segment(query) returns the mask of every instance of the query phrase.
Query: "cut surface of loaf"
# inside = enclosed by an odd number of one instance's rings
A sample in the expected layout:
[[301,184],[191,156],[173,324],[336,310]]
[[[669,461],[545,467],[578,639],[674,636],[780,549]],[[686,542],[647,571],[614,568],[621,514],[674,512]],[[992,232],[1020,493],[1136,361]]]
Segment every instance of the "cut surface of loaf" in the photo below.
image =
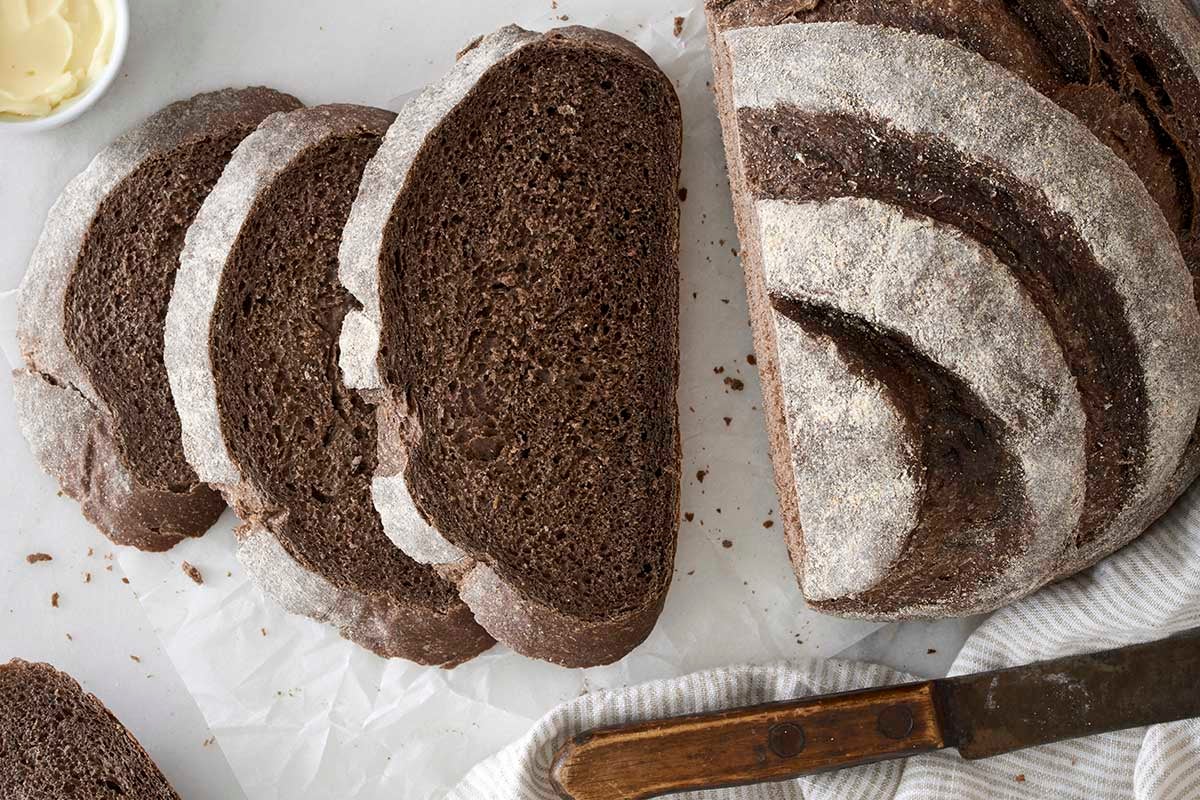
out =
[[403,657],[426,664],[454,665],[479,653],[492,643],[460,600],[453,584],[401,552],[386,536],[371,501],[370,482],[376,459],[376,423],[373,411],[361,397],[343,385],[337,363],[339,329],[350,298],[337,281],[337,254],[342,230],[363,171],[394,115],[381,109],[330,104],[272,116],[241,143],[189,230],[167,319],[165,361],[182,423],[184,451],[201,478],[220,488],[246,523],[238,530],[240,560],[256,581],[288,610],[333,624],[349,639],[386,657]]
[[201,483],[183,456],[179,427],[161,357],[164,319],[185,231],[237,144],[269,113],[299,107],[297,99],[264,87],[206,93],[168,106],[106,148],[66,188],[50,212],[20,290],[18,333],[26,368],[14,374],[14,393],[21,428],[41,464],[82,507],[83,513],[114,542],[151,550],[165,550],[186,536],[201,535],[225,508],[218,493]]
[[646,55],[619,36],[571,27],[538,34],[509,26],[468,46],[448,76],[406,106],[367,169],[343,239],[340,275],[362,307],[347,316],[342,335],[342,364],[348,383],[367,392],[378,405],[380,453],[373,491],[389,536],[408,552],[455,576],[464,599],[488,633],[521,653],[572,666],[609,663],[645,639],[661,611],[671,577],[678,517],[679,446],[675,397],[678,368],[678,172],[682,130],[678,103],[670,82]]
[[[857,21],[722,26],[734,5],[710,4],[719,98],[786,533],[804,592],[818,607],[838,613],[884,619],[984,612],[1095,561],[1141,532],[1171,501],[1196,422],[1200,328],[1189,274],[1171,226],[1139,177],[1079,121],[1018,76],[938,37]],[[885,463],[905,463],[897,472],[855,471],[852,464],[868,460],[861,419],[842,448],[824,419],[853,412],[863,384],[906,426],[907,436],[880,439]],[[835,379],[806,368],[806,361],[823,349],[834,348],[848,374]],[[868,502],[877,522],[838,512]],[[840,470],[846,482],[830,486],[828,476]],[[847,461],[835,470],[820,457]]]
[[71,797],[86,800],[178,800],[178,796],[134,737],[95,696],[84,691],[73,678],[49,665],[15,659],[0,666],[0,797],[24,800],[58,800]]

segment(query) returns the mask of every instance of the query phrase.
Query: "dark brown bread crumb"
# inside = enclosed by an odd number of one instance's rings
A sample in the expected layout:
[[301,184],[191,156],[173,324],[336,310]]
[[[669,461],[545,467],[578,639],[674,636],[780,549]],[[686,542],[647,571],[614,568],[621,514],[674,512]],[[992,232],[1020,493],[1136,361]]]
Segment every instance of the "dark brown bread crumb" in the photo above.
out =
[[[453,665],[478,654],[493,642],[470,616],[454,585],[428,565],[411,560],[386,537],[372,501],[371,480],[378,456],[376,415],[366,399],[343,384],[338,363],[340,327],[351,298],[336,277],[342,232],[366,164],[376,152],[394,115],[381,109],[341,105],[306,109],[266,124],[239,152],[213,196],[224,200],[260,169],[258,160],[272,157],[271,137],[305,136],[302,147],[285,162],[275,159],[269,179],[256,187],[256,202],[238,223],[238,234],[225,255],[216,301],[211,308],[211,365],[223,438],[244,480],[226,489],[237,505],[254,507],[246,516],[254,536],[273,538],[297,567],[318,579],[283,599],[285,605],[336,624],[346,637],[384,657],[403,657],[425,664]],[[327,584],[349,596],[338,605],[361,607],[350,615],[328,612]]]
[[769,519],[762,522],[762,527],[768,529],[774,527],[774,521]]
[[746,360],[748,364],[753,366],[757,364],[757,359],[755,354],[751,353],[746,356]]
[[0,797],[13,800],[61,800],[66,797],[81,800],[180,800],[138,742],[94,696],[87,693],[69,676],[48,665],[14,660],[0,667],[0,781]]
[[687,512],[683,515],[686,521],[691,522],[694,520],[694,512]]
[[181,564],[182,571],[198,585],[202,585],[204,582],[202,574],[198,568],[187,561],[183,561]]
[[734,543],[728,539],[724,539],[722,542],[722,547],[726,549],[732,548]]
[[338,364],[338,333],[350,300],[335,276],[342,221],[347,218],[364,166],[380,145],[380,135],[364,131],[360,136],[332,136],[300,155],[259,197],[255,207],[264,210],[247,218],[225,271],[213,317],[213,361],[220,415],[231,455],[274,507],[287,509],[286,522],[272,531],[290,554],[336,585],[358,592],[392,595],[402,603],[415,596],[437,608],[447,608],[457,600],[454,587],[426,566],[415,564],[388,540],[372,504],[370,478],[376,466],[376,423],[373,409],[361,396],[342,385]]
[[696,480],[702,484],[708,474],[708,470],[702,470],[697,470],[696,476]]
[[680,202],[686,202],[688,194],[688,189],[685,187],[680,187],[678,191],[678,197]]
[[34,564],[53,560],[52,556],[48,554],[39,552],[40,553],[33,553],[26,556],[27,563]]
[[732,391],[742,391],[744,388],[744,382],[739,379],[727,376],[723,381]]
[[678,273],[676,268],[678,107],[669,81],[641,55],[633,58],[607,36],[569,28],[523,47],[483,75],[472,91],[478,102],[460,104],[429,136],[407,179],[382,241],[383,368],[389,385],[403,388],[417,420],[405,475],[417,505],[448,540],[486,561],[503,582],[571,619],[595,621],[656,609],[670,580],[679,480],[676,419]]
[[59,604],[60,596],[58,592],[55,592],[51,594],[50,602],[53,608],[58,608]]
[[675,37],[680,37],[682,33],[685,21],[685,17],[679,16],[674,17],[673,29],[673,33]]

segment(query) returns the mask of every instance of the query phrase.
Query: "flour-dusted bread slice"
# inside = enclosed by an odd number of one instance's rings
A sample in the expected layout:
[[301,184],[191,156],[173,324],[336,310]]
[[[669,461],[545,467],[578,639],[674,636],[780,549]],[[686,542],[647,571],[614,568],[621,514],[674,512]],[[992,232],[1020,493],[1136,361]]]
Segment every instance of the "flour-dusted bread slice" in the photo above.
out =
[[[1139,534],[1172,500],[1178,471],[1196,423],[1200,384],[1200,324],[1188,271],[1170,225],[1137,174],[1074,117],[1013,73],[940,38],[857,21],[722,28],[719,13],[712,28],[721,112],[788,541],[804,590],[818,608],[880,619],[986,611],[1092,562]],[[869,443],[858,395],[865,393],[892,418],[893,436]],[[820,348],[836,350],[844,374],[825,378],[805,365]],[[875,448],[883,455],[872,470],[855,471]],[[854,433],[844,449],[832,417]],[[821,458],[848,461],[838,469]]]
[[[847,21],[934,35],[977,53],[1011,70],[1080,120],[1139,176],[1174,232],[1193,279],[1200,277],[1200,20],[1185,0],[968,0],[949,4],[938,0],[901,0],[884,4],[868,0],[827,0],[798,4],[789,0],[714,0],[707,5],[711,24],[720,31],[785,23]],[[1200,431],[1197,427],[1168,491],[1170,497],[1178,494],[1200,474]]]
[[380,452],[373,490],[389,536],[414,557],[443,565],[480,623],[498,640],[525,654],[576,667],[618,660],[647,636],[660,613],[671,577],[678,517],[679,445],[675,396],[677,378],[679,105],[670,82],[644,53],[618,36],[583,28],[562,28],[541,35],[508,26],[468,47],[447,77],[407,104],[368,167],[342,242],[341,277],[362,307],[347,316],[342,332],[342,362],[348,383],[368,392],[379,406]]
[[20,290],[18,332],[26,367],[14,373],[16,407],[22,429],[40,463],[82,507],[83,513],[113,541],[149,550],[165,550],[184,537],[202,534],[225,508],[219,495],[200,481],[183,457],[179,427],[162,361],[163,323],[185,231],[237,144],[269,113],[299,107],[297,99],[268,88],[217,91],[170,105],[105,149],[69,184],[51,210]]
[[371,501],[370,482],[376,459],[376,419],[363,399],[343,385],[338,368],[338,332],[350,297],[337,281],[337,254],[342,230],[363,171],[394,115],[379,109],[346,105],[330,105],[273,115],[241,143],[189,230],[167,319],[165,362],[182,423],[184,451],[201,479],[220,488],[245,523],[238,531],[238,558],[256,581],[288,610],[333,624],[349,639],[386,657],[402,657],[427,664],[455,664],[478,654],[492,643],[460,600],[453,584],[401,552],[386,536]]
[[178,796],[135,738],[94,695],[85,692],[73,678],[49,665],[15,659],[0,666],[0,797],[13,800],[60,800],[67,797],[83,800],[179,800]]

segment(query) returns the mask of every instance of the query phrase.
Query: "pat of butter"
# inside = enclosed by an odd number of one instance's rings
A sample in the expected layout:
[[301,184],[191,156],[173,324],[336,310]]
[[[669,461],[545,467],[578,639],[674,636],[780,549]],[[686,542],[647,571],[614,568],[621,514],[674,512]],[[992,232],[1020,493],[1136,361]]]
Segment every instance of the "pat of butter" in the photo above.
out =
[[27,117],[46,116],[64,101],[82,94],[99,78],[112,55],[115,29],[115,13],[113,0],[0,0],[0,112]]

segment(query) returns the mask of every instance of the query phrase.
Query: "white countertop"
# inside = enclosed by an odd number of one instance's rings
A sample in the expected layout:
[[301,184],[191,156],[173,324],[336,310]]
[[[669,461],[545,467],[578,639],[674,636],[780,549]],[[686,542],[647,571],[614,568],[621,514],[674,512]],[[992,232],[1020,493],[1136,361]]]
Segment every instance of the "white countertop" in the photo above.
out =
[[[64,184],[121,131],[173,100],[227,85],[263,84],[294,93],[307,103],[352,102],[396,108],[395,101],[446,70],[456,49],[476,35],[513,21],[536,29],[580,21],[636,37],[639,16],[660,25],[681,14],[695,33],[703,15],[688,2],[617,0],[500,3],[478,0],[328,2],[324,0],[132,0],[132,39],[121,77],[94,109],[63,129],[25,136],[0,136],[0,290],[17,286],[48,209]],[[106,539],[80,521],[77,504],[55,495],[53,482],[39,472],[16,428],[9,381],[0,379],[0,537],[0,662],[12,657],[52,661],[99,695],[136,734],[186,800],[227,800],[244,796],[198,708],[159,643],[135,594],[139,586],[122,583],[122,572]],[[852,654],[920,674],[943,673],[973,622],[890,626],[851,649]],[[708,353],[689,352],[689,332],[703,324],[726,325],[732,353],[750,352],[744,299],[735,289],[725,297],[698,298],[712,307],[686,306],[683,328],[684,375],[709,373]],[[736,425],[749,425],[762,440],[757,380],[748,379]],[[716,269],[737,284],[736,261],[728,257]],[[704,457],[685,443],[685,466],[703,463]],[[762,456],[743,478],[764,482]],[[715,487],[705,501],[694,488],[685,490],[685,502],[711,502]],[[30,565],[27,554],[49,553],[54,560]],[[162,555],[174,570],[181,555]],[[684,277],[703,286],[705,273]],[[688,119],[684,127],[712,121]],[[31,474],[41,481],[30,491]],[[757,506],[746,515],[768,513]],[[59,608],[50,606],[57,591]]]

